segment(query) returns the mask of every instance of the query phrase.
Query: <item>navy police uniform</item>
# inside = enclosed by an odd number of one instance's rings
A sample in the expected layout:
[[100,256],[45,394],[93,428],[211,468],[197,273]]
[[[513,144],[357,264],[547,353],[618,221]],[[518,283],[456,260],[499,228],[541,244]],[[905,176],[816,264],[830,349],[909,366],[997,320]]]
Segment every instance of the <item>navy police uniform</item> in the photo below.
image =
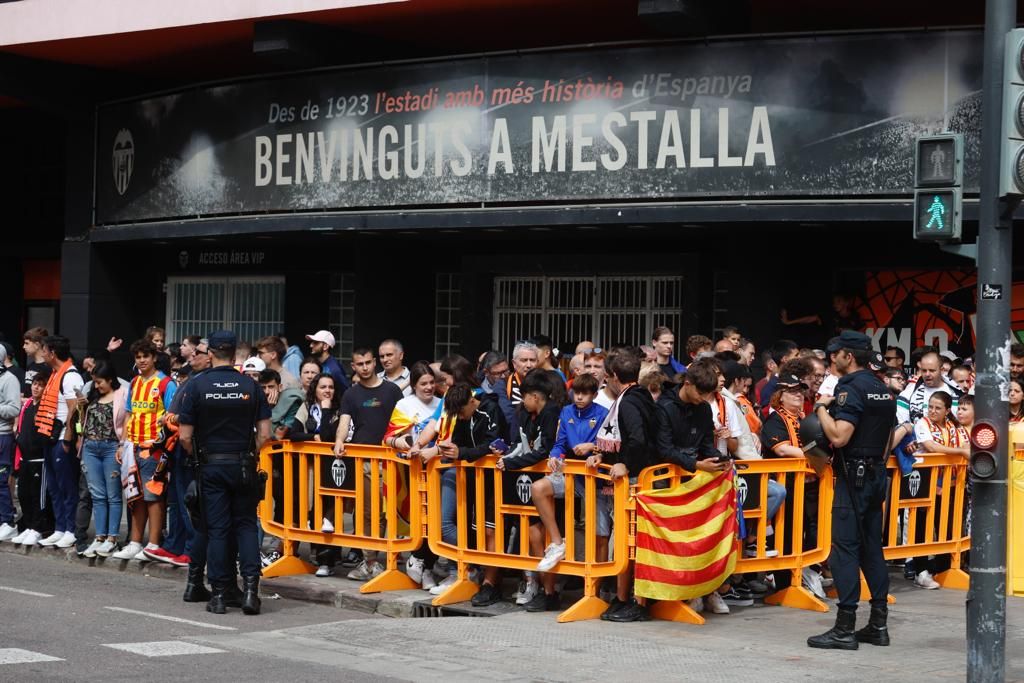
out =
[[[254,448],[254,435],[259,422],[270,419],[271,411],[261,387],[253,380],[228,365],[217,365],[191,380],[186,386],[179,417],[181,424],[194,426],[193,448],[200,464],[200,499],[208,540],[208,574],[213,594],[206,608],[213,613],[225,612],[225,593],[232,594],[234,553],[230,551],[232,535],[237,545],[239,567],[243,580],[243,610],[251,615],[259,612],[258,586],[261,567],[257,531],[257,508],[262,486],[256,467]],[[210,350],[232,351],[238,342],[232,332],[217,332],[209,337]]]
[[[833,463],[836,479],[832,515],[832,548],[829,562],[838,596],[839,612],[836,629],[808,641],[814,647],[856,649],[859,641],[888,646],[888,634],[885,625],[889,579],[883,552],[883,511],[887,486],[886,463],[888,447],[896,417],[896,406],[894,398],[882,381],[866,367],[839,378],[835,391],[835,399],[827,410],[836,421],[844,421],[854,425],[854,430],[847,444],[836,452]],[[854,634],[853,629],[860,592],[860,573],[861,569],[870,588],[872,612],[869,626]],[[860,332],[844,331],[837,341],[842,350],[871,351],[870,338]],[[815,405],[816,415],[825,408]]]

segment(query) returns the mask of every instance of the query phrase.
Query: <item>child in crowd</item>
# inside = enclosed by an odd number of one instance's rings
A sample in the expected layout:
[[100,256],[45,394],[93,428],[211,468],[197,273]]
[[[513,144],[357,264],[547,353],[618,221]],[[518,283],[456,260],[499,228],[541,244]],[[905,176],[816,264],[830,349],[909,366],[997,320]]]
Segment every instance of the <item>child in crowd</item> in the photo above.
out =
[[[608,413],[607,409],[594,403],[599,387],[595,376],[583,374],[576,378],[573,391],[574,403],[562,409],[558,421],[555,443],[549,454],[549,466],[551,474],[534,482],[532,488],[532,499],[540,517],[539,523],[533,524],[530,529],[531,552],[544,558],[538,563],[537,571],[542,572],[541,581],[543,593],[538,592],[525,606],[530,612],[557,609],[559,596],[555,591],[556,574],[549,571],[566,556],[565,542],[558,524],[555,508],[555,500],[565,498],[565,480],[562,471],[565,458],[586,459],[596,450],[597,434]],[[597,561],[606,561],[608,552],[608,541],[611,531],[610,496],[598,492],[596,507]],[[575,477],[574,496],[582,498],[585,494],[585,480]],[[551,541],[542,554],[545,531]]]

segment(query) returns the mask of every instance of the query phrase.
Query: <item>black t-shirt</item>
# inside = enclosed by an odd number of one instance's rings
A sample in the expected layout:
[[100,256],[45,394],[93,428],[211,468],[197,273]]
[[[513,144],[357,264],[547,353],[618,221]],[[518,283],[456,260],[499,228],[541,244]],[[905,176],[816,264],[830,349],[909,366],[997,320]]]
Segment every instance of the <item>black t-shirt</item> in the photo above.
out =
[[251,447],[256,422],[271,418],[271,411],[262,388],[252,379],[229,366],[218,366],[201,373],[186,383],[180,406],[179,421],[183,424],[194,426],[196,443],[205,453],[222,454],[247,452]]
[[781,457],[774,451],[774,447],[780,444],[787,443],[791,443],[791,445],[798,446],[798,444],[792,444],[789,432],[781,415],[777,412],[772,412],[767,419],[763,422],[760,438],[763,445],[763,453],[764,457]]
[[24,378],[22,385],[22,395],[26,397],[31,397],[31,387],[32,381],[37,373],[48,368],[47,363],[35,362],[31,362],[25,367]]
[[341,414],[350,415],[355,429],[351,443],[369,445],[380,445],[382,441],[395,406],[404,396],[403,391],[391,382],[383,381],[379,386],[372,388],[365,387],[361,384],[353,384],[342,397],[341,406]]

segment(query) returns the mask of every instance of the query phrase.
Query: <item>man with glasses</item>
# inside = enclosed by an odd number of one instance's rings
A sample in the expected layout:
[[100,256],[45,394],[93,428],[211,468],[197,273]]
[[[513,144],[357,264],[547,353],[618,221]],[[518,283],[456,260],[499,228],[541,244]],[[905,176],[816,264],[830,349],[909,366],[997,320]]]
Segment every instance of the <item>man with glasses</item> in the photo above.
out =
[[900,348],[896,346],[889,345],[887,346],[883,355],[883,359],[887,367],[898,369],[902,371],[905,366],[906,358],[904,351]]
[[481,388],[485,393],[496,395],[500,409],[512,433],[518,433],[518,424],[515,408],[504,389],[510,374],[510,368],[508,359],[502,352],[495,350],[490,350],[481,357],[480,366],[482,375]]
[[898,396],[906,388],[907,380],[901,368],[889,367],[885,371],[885,375],[884,382],[894,396]]

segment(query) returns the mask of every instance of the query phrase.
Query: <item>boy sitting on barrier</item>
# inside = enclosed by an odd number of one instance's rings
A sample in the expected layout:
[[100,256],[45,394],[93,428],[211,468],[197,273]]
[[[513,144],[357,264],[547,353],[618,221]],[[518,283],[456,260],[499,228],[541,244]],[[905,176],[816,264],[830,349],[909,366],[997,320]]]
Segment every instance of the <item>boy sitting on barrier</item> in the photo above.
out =
[[[526,375],[520,387],[522,398],[517,414],[519,429],[513,440],[512,449],[497,462],[496,467],[505,472],[531,466],[547,459],[554,445],[558,429],[560,406],[551,399],[552,390],[548,373],[535,369]],[[514,500],[518,498],[525,506],[532,502],[532,487],[524,493],[519,490],[517,477],[505,476],[503,480],[503,500]],[[537,596],[538,584],[535,578],[530,577],[517,600],[517,604],[529,604]],[[546,609],[556,609],[558,605],[558,594],[548,595],[549,603],[555,605]],[[506,526],[509,532],[517,528],[514,517],[510,517]],[[540,477],[535,474],[526,474],[533,481]],[[482,586],[482,594],[488,586]],[[512,544],[502,539],[508,545]]]
[[[574,403],[563,408],[558,420],[555,443],[549,454],[550,474],[532,484],[532,499],[541,519],[530,527],[530,544],[532,553],[542,557],[537,567],[537,572],[544,572],[541,577],[543,594],[538,592],[526,605],[526,610],[532,612],[558,608],[558,596],[555,590],[556,574],[549,571],[566,556],[565,542],[559,527],[554,500],[565,498],[565,480],[562,471],[564,458],[586,459],[595,451],[598,431],[608,413],[607,409],[594,403],[599,387],[595,376],[583,374],[577,377],[574,383]],[[611,497],[598,491],[596,505],[597,561],[607,561],[608,541],[611,531]],[[576,476],[574,483],[574,497],[583,498],[585,494],[585,479]],[[545,531],[552,541],[544,550]],[[566,533],[573,533],[573,529],[566,529]]]

